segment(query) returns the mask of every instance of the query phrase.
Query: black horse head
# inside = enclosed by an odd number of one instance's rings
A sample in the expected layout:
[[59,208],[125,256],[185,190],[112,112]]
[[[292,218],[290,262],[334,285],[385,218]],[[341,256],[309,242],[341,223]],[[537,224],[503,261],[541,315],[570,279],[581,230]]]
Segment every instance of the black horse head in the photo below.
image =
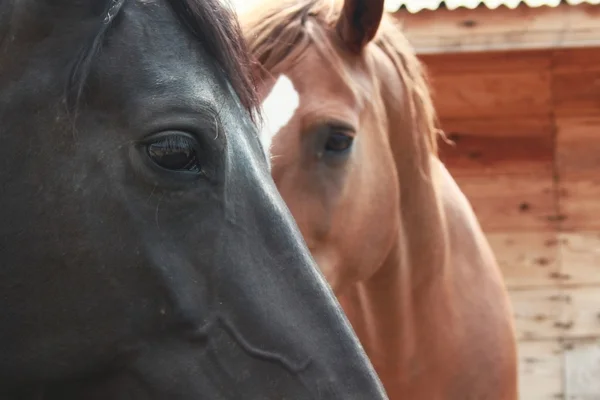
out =
[[0,0],[0,385],[0,398],[63,399],[380,399],[386,397],[338,305],[314,265],[294,223],[273,184],[251,118],[256,100],[246,69],[248,61],[235,21],[217,0]]

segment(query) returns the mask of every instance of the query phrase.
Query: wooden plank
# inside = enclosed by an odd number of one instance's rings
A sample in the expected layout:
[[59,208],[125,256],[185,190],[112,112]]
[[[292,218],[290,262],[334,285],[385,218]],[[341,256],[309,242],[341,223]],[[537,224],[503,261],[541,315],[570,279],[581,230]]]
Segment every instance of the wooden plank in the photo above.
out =
[[427,10],[414,14],[402,11],[393,14],[399,22],[407,36],[414,37],[418,35],[427,36],[470,36],[478,34],[503,34],[511,32],[526,30],[540,31],[559,30],[564,32],[569,29],[571,24],[577,24],[580,29],[596,29],[600,14],[597,6],[589,5],[570,6],[563,4],[556,7],[530,7],[522,5],[514,9],[503,7],[492,9],[481,7],[474,9],[459,8],[454,10],[440,8],[434,11]]
[[596,337],[600,337],[600,286],[578,287],[557,287],[552,288],[517,290],[511,290],[510,293],[514,314],[515,325],[518,339],[526,341],[545,340],[564,338],[570,339]]
[[600,231],[594,232],[585,232],[559,233],[559,241],[558,252],[560,256],[562,273],[566,279],[562,280],[566,283],[574,285],[579,285],[600,284]]
[[556,144],[556,158],[557,165],[560,175],[596,174],[600,175],[600,171],[597,166],[600,165],[600,115],[588,117],[556,117],[556,124],[557,133]]
[[574,70],[571,72],[554,72],[552,79],[552,93],[555,112],[555,115],[559,117],[566,116],[597,116],[600,112],[600,69],[591,71],[581,70]]
[[562,228],[569,231],[600,229],[600,171],[598,167],[600,163],[600,115],[591,117],[557,117],[556,121],[557,129],[557,166],[560,179],[560,209],[565,218],[562,224]]
[[516,117],[549,116],[551,112],[550,71],[499,73],[437,74],[431,77],[434,102],[440,119],[504,117]]
[[560,197],[561,229],[568,231],[578,231],[576,230],[589,231],[600,230],[600,172],[597,176],[586,174],[587,175],[563,174],[560,181]]
[[544,233],[515,231],[508,233],[496,233],[488,234],[487,238],[493,250],[504,277],[505,283],[509,289],[521,288],[548,287],[556,285],[561,278],[558,257],[559,248],[557,234],[553,232]]
[[503,118],[496,120],[485,119],[449,120],[441,120],[441,127],[452,142],[452,145],[440,140],[440,156],[442,160],[455,175],[508,174],[542,174],[552,171],[554,154],[553,125],[551,117],[544,118]]
[[492,10],[480,6],[473,10],[461,8],[452,11],[441,8],[434,11],[424,11],[414,14],[403,11],[395,12],[395,17],[399,20],[408,39],[419,53],[467,52],[515,49],[550,48],[567,48],[593,45],[600,43],[600,20],[599,7],[585,4],[576,6],[563,4],[556,7],[529,7],[522,5],[514,9],[502,7]]
[[569,313],[569,305],[570,297],[562,293],[561,288],[556,287],[552,288],[521,290],[513,290],[509,292],[511,299],[514,315],[516,333],[518,340],[523,341],[551,340],[560,338],[571,325],[567,324],[571,321],[568,317]]
[[[484,72],[507,73],[529,71],[551,70],[553,52],[546,50],[526,50],[524,51],[497,51],[481,52],[459,53],[425,54],[418,55],[419,59],[423,62],[429,75],[448,74],[475,73]],[[561,60],[567,58],[563,56]]]
[[599,45],[594,47],[570,49],[557,49],[552,52],[552,70],[557,73],[568,73],[584,71],[596,71],[600,70],[600,49]]
[[440,146],[440,158],[455,175],[508,174],[520,174],[524,173],[539,174],[552,171],[553,165],[553,155],[554,147],[552,138],[528,137],[486,137],[457,134],[450,134],[449,138],[454,141],[455,145],[444,143]]
[[466,135],[481,137],[528,137],[545,138],[552,134],[554,124],[552,116],[532,117],[526,116],[512,119],[500,118],[472,118],[464,119],[446,118],[440,120],[441,127],[447,134],[458,133]]
[[553,231],[557,228],[560,218],[557,214],[553,192],[553,180],[550,173],[542,175],[529,175],[471,176],[467,177],[461,176],[456,177],[457,182],[471,203],[476,214],[483,228],[486,233],[499,232],[528,231],[546,232]]
[[591,340],[576,341],[569,343],[569,348],[565,353],[565,390],[566,398],[570,400],[591,400],[600,398],[600,340],[596,338]]
[[572,338],[591,337],[596,337],[600,336],[600,286],[590,286],[588,287],[581,287],[567,288],[563,289],[563,293],[568,297],[568,305],[563,316],[563,322],[570,327],[564,330],[564,337]]
[[538,342],[523,342],[519,343],[519,398],[525,400],[554,400],[563,398],[563,356],[562,345],[557,341],[542,341]]

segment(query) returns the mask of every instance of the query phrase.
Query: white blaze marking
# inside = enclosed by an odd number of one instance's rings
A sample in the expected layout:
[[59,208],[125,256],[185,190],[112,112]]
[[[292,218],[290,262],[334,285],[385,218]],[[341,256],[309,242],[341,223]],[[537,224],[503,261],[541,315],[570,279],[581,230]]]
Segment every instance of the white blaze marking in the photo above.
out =
[[270,159],[270,149],[273,137],[277,135],[282,128],[286,126],[293,117],[299,105],[299,95],[290,79],[284,75],[280,75],[274,86],[261,105],[263,112],[263,116],[264,122],[260,130],[260,138],[268,159]]

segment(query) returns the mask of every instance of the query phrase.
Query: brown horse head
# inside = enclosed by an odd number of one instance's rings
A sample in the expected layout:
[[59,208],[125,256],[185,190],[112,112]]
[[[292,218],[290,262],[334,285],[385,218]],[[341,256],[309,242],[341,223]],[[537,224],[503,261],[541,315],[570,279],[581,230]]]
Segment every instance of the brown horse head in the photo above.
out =
[[[318,264],[335,291],[340,294],[353,284],[371,278],[402,241],[407,246],[402,257],[408,260],[410,246],[415,248],[414,258],[441,257],[443,246],[439,208],[429,166],[430,156],[436,152],[435,116],[422,68],[404,37],[383,13],[383,1],[347,0],[342,7],[335,2],[323,0],[296,0],[289,2],[267,1],[241,19],[252,51],[259,61],[264,85],[261,92],[265,96],[281,76],[290,83],[299,101],[287,119],[271,131],[272,176],[298,224]],[[275,105],[274,111],[280,119],[285,112],[277,110],[292,98],[284,93],[279,99],[274,93],[268,101]],[[409,228],[412,237],[401,234]],[[425,251],[434,245],[435,251]]]
[[516,399],[516,354],[510,307],[498,267],[469,203],[437,156],[437,123],[425,73],[408,41],[383,11],[383,0],[347,0],[342,4],[333,0],[265,0],[242,18],[243,30],[257,62],[264,108],[263,142],[271,151],[272,175],[279,190],[295,218],[316,262],[333,288],[391,399],[474,398]]

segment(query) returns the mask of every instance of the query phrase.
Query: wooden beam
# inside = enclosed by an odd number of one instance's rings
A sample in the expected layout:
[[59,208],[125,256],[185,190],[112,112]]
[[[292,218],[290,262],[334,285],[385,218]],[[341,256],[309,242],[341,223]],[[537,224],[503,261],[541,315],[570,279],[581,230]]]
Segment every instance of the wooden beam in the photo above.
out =
[[440,9],[433,11],[426,10],[413,14],[401,9],[393,15],[402,24],[405,34],[418,53],[439,53],[548,48],[584,47],[600,45],[600,7],[587,4],[573,6],[562,4],[556,7],[529,7],[523,4],[514,9],[502,7],[492,10],[485,7],[478,7],[472,10],[462,8],[454,10]]

